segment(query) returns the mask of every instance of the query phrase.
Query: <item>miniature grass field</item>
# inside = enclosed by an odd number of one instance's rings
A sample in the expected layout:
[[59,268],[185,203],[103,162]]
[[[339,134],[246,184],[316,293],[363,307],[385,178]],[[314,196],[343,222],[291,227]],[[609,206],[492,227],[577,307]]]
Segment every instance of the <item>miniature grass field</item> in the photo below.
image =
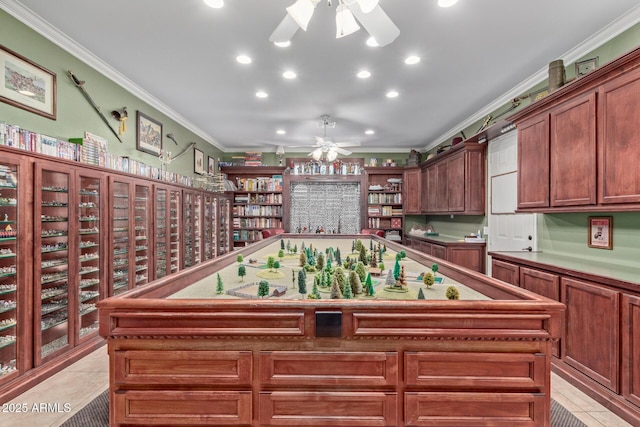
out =
[[[245,268],[246,274],[242,279],[238,274],[239,263],[222,269],[217,273],[201,280],[174,294],[168,298],[209,298],[232,299],[253,297],[258,298],[258,283],[262,280],[267,280],[270,285],[270,296],[277,287],[286,288],[286,294],[277,297],[269,296],[264,298],[293,299],[303,299],[312,293],[315,273],[307,273],[306,285],[307,294],[303,295],[298,292],[298,273],[301,269],[300,264],[300,254],[302,245],[314,248],[323,253],[329,247],[340,250],[343,262],[347,257],[357,258],[359,253],[351,251],[353,239],[342,239],[336,236],[336,239],[311,239],[307,238],[283,239],[286,247],[287,240],[291,247],[297,246],[298,252],[293,254],[284,249],[284,257],[279,258],[278,254],[281,249],[280,241],[244,257],[242,264]],[[431,269],[431,265],[425,266],[406,257],[400,263],[405,269],[406,286],[401,289],[386,289],[385,280],[389,270],[394,268],[396,252],[389,249],[383,254],[382,261],[385,267],[380,276],[372,278],[375,293],[372,297],[361,294],[352,296],[354,299],[411,300],[417,299],[421,288],[426,300],[446,299],[445,293],[448,287],[454,285],[459,291],[461,300],[485,300],[489,298],[457,282],[438,273],[438,277],[443,277],[443,283],[434,285],[429,289],[417,278],[420,274]],[[318,288],[321,299],[331,299],[330,287]],[[280,262],[280,266],[277,270],[267,268],[269,257]],[[218,273],[223,283],[224,293],[216,294],[217,282]],[[370,239],[360,239],[370,254]],[[226,292],[231,291],[236,295],[231,295]],[[333,268],[338,267],[334,261]],[[243,251],[235,251],[239,255]]]

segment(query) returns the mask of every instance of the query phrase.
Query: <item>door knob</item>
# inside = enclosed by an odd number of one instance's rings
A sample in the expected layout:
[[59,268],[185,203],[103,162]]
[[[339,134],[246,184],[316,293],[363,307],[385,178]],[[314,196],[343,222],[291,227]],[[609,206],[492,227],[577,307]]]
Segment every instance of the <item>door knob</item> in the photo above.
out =
[[529,246],[525,248],[522,248],[523,251],[527,251],[532,252],[532,248],[533,247]]

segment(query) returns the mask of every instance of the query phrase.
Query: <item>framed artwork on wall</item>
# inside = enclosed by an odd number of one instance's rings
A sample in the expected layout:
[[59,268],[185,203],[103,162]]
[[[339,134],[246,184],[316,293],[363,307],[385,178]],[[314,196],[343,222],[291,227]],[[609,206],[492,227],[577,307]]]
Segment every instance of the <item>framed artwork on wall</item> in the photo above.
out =
[[608,249],[612,249],[612,217],[588,217],[588,228],[589,232],[588,237],[588,246],[593,248]]
[[211,175],[215,174],[215,159],[209,156],[208,157],[208,164],[207,173]]
[[136,148],[141,151],[158,156],[162,149],[162,124],[143,113],[137,110],[137,117]]
[[1,45],[0,46],[0,72],[1,76],[0,93],[0,101],[56,121],[56,75],[52,72]]
[[194,173],[199,174],[205,174],[206,172],[204,166],[204,153],[200,150],[196,148],[194,148]]

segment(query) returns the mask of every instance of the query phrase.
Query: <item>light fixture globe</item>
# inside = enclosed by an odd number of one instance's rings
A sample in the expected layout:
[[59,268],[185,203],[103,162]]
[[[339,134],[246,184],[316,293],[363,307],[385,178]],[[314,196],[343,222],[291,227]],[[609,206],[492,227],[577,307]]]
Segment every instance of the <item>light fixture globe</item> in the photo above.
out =
[[362,12],[366,14],[370,12],[378,5],[379,1],[380,0],[357,0],[358,5],[359,5]]
[[317,161],[319,161],[322,157],[322,155],[323,151],[321,147],[317,148],[312,152],[312,158]]
[[204,0],[204,3],[208,6],[212,8],[222,8],[224,5],[224,0]]
[[336,38],[340,38],[351,34],[359,30],[360,28],[353,15],[351,11],[348,7],[341,3],[337,8],[336,15]]
[[329,149],[329,150],[327,153],[327,160],[330,162],[334,161],[337,157],[338,155],[337,151],[333,149]]
[[294,4],[286,8],[287,12],[292,19],[297,23],[299,27],[306,31],[309,23],[314,12],[315,6],[312,0],[297,0]]

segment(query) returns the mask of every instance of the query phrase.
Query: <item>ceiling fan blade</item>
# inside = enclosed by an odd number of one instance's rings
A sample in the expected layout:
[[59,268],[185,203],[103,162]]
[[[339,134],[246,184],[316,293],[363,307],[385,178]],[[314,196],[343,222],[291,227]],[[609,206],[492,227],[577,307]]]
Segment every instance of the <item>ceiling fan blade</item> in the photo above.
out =
[[329,142],[328,141],[321,137],[315,136],[315,140],[316,144],[321,145],[325,145]]
[[349,8],[353,14],[371,36],[375,39],[379,46],[384,46],[394,41],[399,36],[400,32],[399,28],[395,25],[386,13],[382,9],[379,5],[378,5],[368,13],[363,13],[361,9],[358,5],[351,7],[350,5]]
[[362,142],[355,140],[351,141],[347,141],[337,142],[335,144],[336,147],[353,147],[360,146]]
[[288,13],[287,13],[283,19],[273,32],[269,38],[269,41],[273,43],[282,43],[290,41],[300,27],[298,25]]
[[338,153],[347,156],[351,154],[352,152],[348,150],[341,148],[336,147],[332,149]]

